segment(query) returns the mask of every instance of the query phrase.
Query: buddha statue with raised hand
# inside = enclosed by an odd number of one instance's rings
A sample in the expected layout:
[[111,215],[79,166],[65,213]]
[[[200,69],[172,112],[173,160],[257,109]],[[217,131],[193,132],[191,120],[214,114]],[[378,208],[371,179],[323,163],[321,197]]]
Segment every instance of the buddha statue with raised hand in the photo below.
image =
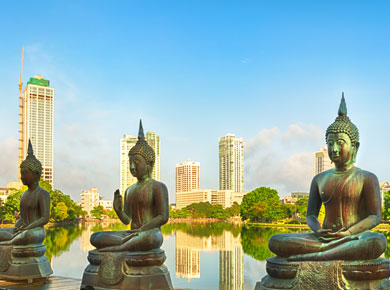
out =
[[95,233],[91,236],[90,243],[98,249],[89,252],[88,259],[90,263],[84,271],[81,287],[82,290],[93,289],[124,289],[128,290],[151,289],[168,290],[173,289],[168,269],[163,264],[166,258],[164,250],[160,249],[163,242],[161,228],[169,219],[168,192],[164,184],[155,180],[151,176],[155,160],[155,152],[145,139],[141,120],[140,122],[137,143],[129,151],[130,173],[137,178],[137,182],[126,189],[123,200],[119,190],[115,190],[113,205],[114,209],[122,223],[126,225],[131,224],[131,229],[123,231],[104,231]]
[[146,251],[156,249],[162,245],[163,239],[160,228],[163,225],[167,222],[169,217],[168,196],[166,185],[151,178],[152,171],[155,161],[155,154],[153,148],[149,145],[145,139],[141,120],[140,122],[138,140],[136,144],[129,152],[130,173],[137,178],[137,182],[126,189],[124,196],[124,203],[118,189],[115,191],[113,205],[114,209],[122,223],[128,225],[131,221],[131,230],[127,231],[109,231],[94,233],[91,237],[91,244],[101,251],[110,252],[133,251]]
[[[326,140],[329,157],[336,167],[321,173],[314,177],[311,185],[307,213],[307,224],[313,232],[305,234],[281,234],[273,236],[269,242],[269,249],[280,257],[285,257],[290,261],[319,261],[342,260],[365,260],[378,258],[386,249],[386,238],[382,234],[369,231],[378,225],[381,219],[381,200],[378,179],[374,174],[354,166],[359,146],[359,133],[357,127],[352,123],[347,115],[345,100],[343,95],[336,120],[326,130]],[[321,228],[318,217],[322,203],[325,208],[325,218]]]

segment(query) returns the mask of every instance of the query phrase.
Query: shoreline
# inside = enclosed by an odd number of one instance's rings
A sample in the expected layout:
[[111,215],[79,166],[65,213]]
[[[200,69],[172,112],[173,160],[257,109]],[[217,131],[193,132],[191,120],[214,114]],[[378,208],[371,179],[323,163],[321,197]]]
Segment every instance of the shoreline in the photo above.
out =
[[[219,223],[230,223],[236,225],[245,225],[251,227],[261,227],[284,228],[290,228],[309,229],[308,224],[295,224],[273,223],[256,223],[244,222],[239,218],[220,219],[216,218],[195,218],[197,219],[189,218],[170,218],[167,224],[171,224],[194,223],[198,224]],[[83,218],[72,221],[50,222],[46,225],[47,227],[58,226],[74,225],[90,223],[111,224],[119,224],[121,223],[119,219],[104,219],[88,218],[84,219]],[[381,231],[386,231],[390,230],[390,224],[386,223],[381,223],[373,229]],[[8,223],[6,224],[0,224],[0,228],[13,228],[15,223]]]

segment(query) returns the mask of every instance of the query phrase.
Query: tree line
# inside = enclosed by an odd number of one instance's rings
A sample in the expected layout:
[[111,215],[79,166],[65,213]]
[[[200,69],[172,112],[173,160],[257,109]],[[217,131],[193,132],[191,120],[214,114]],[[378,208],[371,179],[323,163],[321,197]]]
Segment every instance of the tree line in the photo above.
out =
[[[69,195],[66,195],[57,189],[53,190],[51,185],[48,182],[41,179],[39,185],[49,193],[50,197],[50,221],[52,222],[71,221],[75,220],[79,217],[86,215],[86,212],[82,210],[82,208],[71,199]],[[24,186],[19,190],[13,190],[4,203],[0,205],[0,217],[2,221],[15,222],[20,212],[20,199],[24,191],[26,191],[28,187]]]
[[222,205],[213,205],[208,202],[193,203],[181,209],[170,209],[170,218],[228,218],[238,216],[240,216],[243,221],[256,222],[270,222],[283,219],[291,219],[291,223],[298,223],[305,222],[308,199],[304,198],[299,200],[294,204],[282,204],[281,200],[276,190],[266,187],[260,187],[246,194],[243,198],[241,205],[235,203],[229,208],[223,209]]

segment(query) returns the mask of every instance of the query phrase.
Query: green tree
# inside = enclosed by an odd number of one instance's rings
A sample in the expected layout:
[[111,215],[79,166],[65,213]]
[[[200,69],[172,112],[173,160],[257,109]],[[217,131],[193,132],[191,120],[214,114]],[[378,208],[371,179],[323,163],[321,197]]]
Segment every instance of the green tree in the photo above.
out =
[[384,220],[388,220],[390,217],[390,190],[384,193],[384,206],[382,212],[382,219]]
[[20,211],[20,199],[23,192],[21,191],[14,191],[14,192],[10,194],[4,204],[1,208],[0,211],[2,214],[2,218],[6,221],[15,222],[18,215]]
[[306,219],[307,209],[308,202],[308,198],[301,198],[303,199],[299,199],[295,204],[296,208],[296,213],[298,214],[300,218],[305,219]]
[[115,211],[116,210],[111,209],[113,210],[111,210],[107,212],[106,213],[107,216],[112,219],[117,219],[118,217]]
[[95,207],[91,210],[91,215],[94,217],[99,219],[102,218],[103,212],[104,214],[104,210],[103,206],[100,205]]
[[285,217],[285,212],[281,206],[281,202],[277,191],[273,189],[266,187],[260,187],[245,195],[242,202],[240,206],[240,214],[242,220],[249,220],[252,222],[268,222]]
[[52,219],[54,219],[54,221],[62,221],[67,220],[65,219],[69,216],[68,213],[68,208],[64,202],[61,202],[57,203],[56,207],[54,207],[52,212],[53,214]]

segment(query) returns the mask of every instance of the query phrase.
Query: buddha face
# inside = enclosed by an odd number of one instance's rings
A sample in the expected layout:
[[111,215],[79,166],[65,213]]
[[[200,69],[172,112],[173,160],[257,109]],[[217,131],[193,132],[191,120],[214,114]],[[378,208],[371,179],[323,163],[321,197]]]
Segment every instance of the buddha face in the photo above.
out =
[[330,160],[338,167],[342,167],[347,166],[355,162],[356,155],[359,144],[353,145],[350,138],[347,134],[343,133],[329,133],[327,137],[328,152]]
[[150,169],[149,171],[149,166],[145,160],[144,157],[138,154],[134,154],[136,155],[130,155],[130,171],[133,176],[138,178],[139,179],[149,175]]
[[37,179],[37,177],[35,173],[30,169],[27,167],[21,167],[21,179],[23,184],[28,186],[28,187],[35,183]]

